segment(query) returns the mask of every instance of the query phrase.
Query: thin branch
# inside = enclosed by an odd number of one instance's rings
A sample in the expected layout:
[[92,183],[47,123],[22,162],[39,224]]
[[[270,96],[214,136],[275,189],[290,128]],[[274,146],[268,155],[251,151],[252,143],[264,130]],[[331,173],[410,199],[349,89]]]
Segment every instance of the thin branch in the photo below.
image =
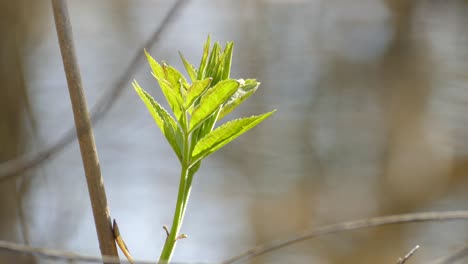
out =
[[[297,236],[282,240],[278,240],[270,243],[258,246],[241,255],[234,257],[229,260],[222,262],[222,264],[243,262],[256,256],[302,241],[323,235],[372,227],[387,225],[408,223],[437,221],[468,220],[468,211],[448,211],[444,212],[432,212],[385,216],[360,220],[347,222],[321,227]],[[34,255],[45,258],[74,261],[79,262],[98,263],[104,261],[108,263],[118,263],[118,258],[106,256],[102,258],[79,254],[71,252],[45,248],[38,248],[0,240],[0,250],[9,251],[14,253]],[[440,264],[444,263],[447,264],[466,256],[468,252],[468,246],[456,252],[448,257],[434,263]],[[155,262],[136,260],[135,264],[148,264]]]
[[[60,260],[65,260],[79,263],[83,262],[92,263],[102,263],[103,261],[107,263],[118,263],[122,262],[116,257],[107,256],[99,257],[92,256],[79,254],[72,252],[64,251],[53,249],[32,247],[11,242],[5,241],[0,240],[0,250],[10,251],[11,252],[21,254],[26,254],[33,255],[44,258]],[[134,261],[134,263],[145,264],[154,264],[154,262],[146,261]],[[122,260],[123,263],[130,263],[125,261]]]
[[396,263],[398,264],[402,264],[406,263],[409,258],[411,258],[412,255],[420,248],[419,245],[417,245],[409,251],[403,258],[399,258]]
[[52,0],[52,4],[57,34],[58,38],[72,106],[75,125],[78,136],[79,145],[87,182],[88,190],[91,202],[99,244],[102,255],[119,257],[114,239],[107,200],[94,139],[91,123],[89,116],[78,64],[74,45],[72,29],[66,0]]
[[[91,109],[91,119],[93,126],[106,115],[131,80],[134,73],[144,61],[145,57],[142,51],[145,48],[149,49],[157,43],[166,29],[177,16],[176,15],[187,0],[177,0],[166,15],[157,29],[145,43],[137,51],[130,63],[121,76],[112,86],[113,88],[105,93]],[[6,180],[10,179],[16,176],[21,176],[23,172],[36,167],[58,154],[76,139],[76,135],[75,128],[72,127],[55,143],[36,153],[28,153],[16,159],[1,163],[0,166],[0,182]]]
[[378,217],[340,223],[321,227],[287,238],[274,241],[261,245],[255,247],[237,256],[231,258],[222,262],[223,264],[240,263],[260,255],[297,243],[320,236],[342,232],[366,228],[387,225],[421,222],[436,221],[461,220],[468,220],[468,211],[448,211],[444,212],[436,212],[414,213]]
[[[17,254],[22,254],[33,255],[42,258],[50,259],[79,263],[101,263],[103,262],[116,264],[121,262],[122,263],[131,263],[125,260],[121,260],[117,257],[107,256],[100,257],[81,254],[76,253],[68,251],[64,251],[55,249],[33,247],[16,243],[5,241],[0,240],[0,251],[8,251]],[[157,261],[138,260],[134,260],[133,263],[136,264],[155,264]],[[171,262],[171,264],[185,264],[182,262]],[[209,264],[207,263],[200,263],[190,262],[193,264]]]
[[455,262],[467,257],[468,255],[468,245],[466,245],[453,252],[448,255],[438,259],[430,263],[437,264],[448,264],[455,263]]

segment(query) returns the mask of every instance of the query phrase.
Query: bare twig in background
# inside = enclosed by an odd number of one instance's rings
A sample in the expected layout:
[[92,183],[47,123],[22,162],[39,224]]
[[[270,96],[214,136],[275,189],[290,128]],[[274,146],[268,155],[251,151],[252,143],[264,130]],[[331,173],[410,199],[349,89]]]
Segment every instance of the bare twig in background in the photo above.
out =
[[466,245],[462,247],[446,256],[440,258],[430,263],[435,264],[448,264],[455,263],[455,262],[467,257],[468,255],[468,245]]
[[[81,262],[96,263],[101,263],[104,261],[107,263],[120,263],[119,258],[107,256],[99,257],[83,255],[71,252],[64,251],[52,249],[32,247],[15,243],[0,240],[0,250],[10,251],[15,253],[28,254],[50,259],[65,260],[81,263]],[[154,264],[154,262],[144,261],[137,261],[133,263],[148,264]],[[123,263],[128,263],[127,261]]]
[[25,216],[25,210],[23,204],[23,196],[24,198],[26,192],[25,189],[28,189],[29,182],[24,178],[20,179],[18,179],[17,184],[17,190],[15,193],[16,206],[18,210],[17,213],[23,240],[26,245],[30,245],[30,233],[27,220]]
[[53,11],[58,38],[72,106],[74,119],[87,183],[100,248],[102,255],[114,256],[118,257],[118,254],[112,230],[109,208],[107,202],[103,179],[101,173],[95,142],[84,93],[74,45],[72,29],[66,0],[52,0]]
[[420,248],[419,245],[417,245],[409,251],[403,258],[399,258],[396,263],[398,264],[402,264],[406,263],[409,258],[411,258],[412,255]]
[[[158,42],[164,31],[175,18],[177,13],[187,0],[177,0],[166,15],[157,29],[147,41],[140,47],[120,78],[114,84],[112,89],[107,92],[100,98],[91,111],[91,118],[92,124],[96,124],[101,118],[105,116],[130,81],[134,72],[137,70],[144,60],[144,53],[141,51],[145,48],[149,49],[153,45]],[[15,176],[22,176],[24,171],[34,168],[56,155],[76,139],[76,133],[74,128],[70,128],[56,143],[36,153],[28,153],[19,158],[0,164],[0,182],[9,179]]]
[[[78,263],[100,263],[104,262],[109,263],[129,263],[128,261],[122,260],[116,257],[107,256],[99,257],[79,254],[72,252],[53,249],[32,247],[11,242],[5,241],[0,240],[0,251],[7,251],[20,254],[25,254],[37,256],[41,258],[60,260]],[[152,264],[156,263],[156,261],[134,260],[133,264]],[[170,264],[178,264],[176,262]],[[197,264],[203,264],[202,262]],[[193,264],[197,263],[192,262]]]
[[[468,211],[447,211],[445,212],[435,212],[415,213],[378,217],[354,221],[340,223],[321,227],[305,233],[287,239],[274,241],[270,243],[258,246],[244,253],[223,262],[223,264],[244,262],[254,257],[292,244],[323,235],[372,227],[396,224],[421,222],[459,220],[468,220]],[[15,253],[19,253],[35,255],[46,258],[96,263],[104,261],[108,263],[117,263],[119,260],[115,257],[110,257],[106,256],[102,258],[77,254],[72,252],[62,251],[54,249],[40,248],[32,247],[11,242],[0,240],[0,251],[5,250]],[[457,260],[461,256],[465,256],[468,252],[468,246],[437,263],[452,263],[446,260]],[[155,262],[141,261],[136,260],[134,263],[146,264]]]
[[468,220],[468,211],[447,211],[445,212],[435,212],[413,213],[378,217],[359,220],[340,223],[321,227],[287,238],[274,241],[261,245],[255,247],[239,255],[222,262],[223,264],[240,263],[255,257],[287,246],[313,238],[324,235],[372,227],[397,224],[434,221],[463,220]]

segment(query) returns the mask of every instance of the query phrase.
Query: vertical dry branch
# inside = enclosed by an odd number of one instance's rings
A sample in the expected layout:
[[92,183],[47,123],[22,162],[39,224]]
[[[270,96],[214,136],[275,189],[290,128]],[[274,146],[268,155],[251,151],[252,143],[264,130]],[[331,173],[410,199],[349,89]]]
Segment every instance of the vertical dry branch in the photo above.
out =
[[71,27],[66,0],[52,0],[53,11],[57,33],[71,100],[77,134],[88,187],[100,248],[102,255],[109,256],[118,256],[117,249],[114,240],[109,210],[98,158],[93,134],[80,74],[75,52]]

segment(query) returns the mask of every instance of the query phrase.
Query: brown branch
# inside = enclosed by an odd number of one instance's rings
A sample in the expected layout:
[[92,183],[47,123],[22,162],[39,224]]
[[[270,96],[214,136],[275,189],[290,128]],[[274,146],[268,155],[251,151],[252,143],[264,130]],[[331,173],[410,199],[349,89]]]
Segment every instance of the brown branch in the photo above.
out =
[[419,245],[417,245],[409,251],[403,258],[399,258],[396,263],[398,264],[402,264],[406,263],[409,258],[411,258],[412,255],[420,248]]
[[448,211],[446,212],[436,212],[414,213],[378,217],[340,223],[321,227],[287,238],[274,241],[261,245],[255,247],[237,256],[231,258],[222,262],[223,264],[240,263],[255,257],[293,244],[324,235],[372,227],[397,224],[421,222],[436,221],[461,220],[468,220],[468,211]]
[[[106,115],[131,80],[136,69],[138,69],[145,57],[142,51],[145,47],[148,49],[159,41],[163,33],[170,23],[175,19],[176,15],[187,0],[177,0],[171,8],[157,29],[145,43],[138,50],[120,78],[112,85],[113,88],[104,94],[98,101],[91,110],[91,120],[94,125]],[[36,153],[28,153],[16,159],[1,163],[0,166],[0,182],[20,175],[27,170],[34,168],[58,154],[76,139],[76,135],[75,128],[72,127],[55,143]]]
[[103,256],[112,256],[119,257],[114,239],[103,179],[101,173],[97,152],[83,88],[73,40],[73,35],[66,0],[52,0],[52,4],[57,34],[67,81],[73,113],[85,174],[94,217],[95,224],[99,242],[100,249]]

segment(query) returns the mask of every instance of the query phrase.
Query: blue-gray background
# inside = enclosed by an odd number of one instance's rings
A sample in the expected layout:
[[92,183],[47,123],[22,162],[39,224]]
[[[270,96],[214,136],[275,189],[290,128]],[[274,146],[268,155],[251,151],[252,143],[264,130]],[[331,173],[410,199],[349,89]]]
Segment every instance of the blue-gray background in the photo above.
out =
[[[236,78],[257,78],[263,85],[231,118],[279,109],[273,117],[206,160],[195,179],[190,202],[182,231],[190,237],[178,243],[173,260],[188,262],[216,262],[237,254],[255,245],[328,223],[387,214],[433,210],[465,209],[467,200],[468,148],[467,142],[468,62],[467,1],[341,0],[225,0],[221,1],[191,0],[185,4],[154,45],[146,48],[154,57],[181,68],[177,51],[182,51],[189,60],[198,65],[203,43],[210,32],[214,40],[235,42],[232,76]],[[104,118],[95,125],[94,132],[112,215],[116,219],[132,254],[139,259],[156,260],[165,238],[162,225],[170,225],[178,186],[179,165],[173,153],[128,82],[127,88]],[[74,142],[58,155],[21,177],[4,182],[0,220],[4,222],[0,239],[94,255],[99,252],[78,145]],[[136,52],[157,28],[174,2],[149,0],[72,1],[69,6],[80,67],[89,107],[94,105],[122,74]],[[55,142],[74,124],[49,1],[19,1],[27,24],[17,50],[20,55],[24,81],[35,127],[25,117],[25,131],[23,153],[38,151]],[[324,237],[279,250],[257,259],[255,263],[392,263],[415,245],[422,246],[411,263],[427,263],[465,244],[468,225],[461,223],[438,223],[379,228]],[[159,101],[165,102],[147,64],[143,60],[135,70],[134,78]],[[0,102],[12,100],[13,94],[2,95],[2,85]],[[66,263],[37,258],[37,263]],[[3,58],[1,62],[7,68],[11,63]],[[4,137],[0,144],[12,141]]]

